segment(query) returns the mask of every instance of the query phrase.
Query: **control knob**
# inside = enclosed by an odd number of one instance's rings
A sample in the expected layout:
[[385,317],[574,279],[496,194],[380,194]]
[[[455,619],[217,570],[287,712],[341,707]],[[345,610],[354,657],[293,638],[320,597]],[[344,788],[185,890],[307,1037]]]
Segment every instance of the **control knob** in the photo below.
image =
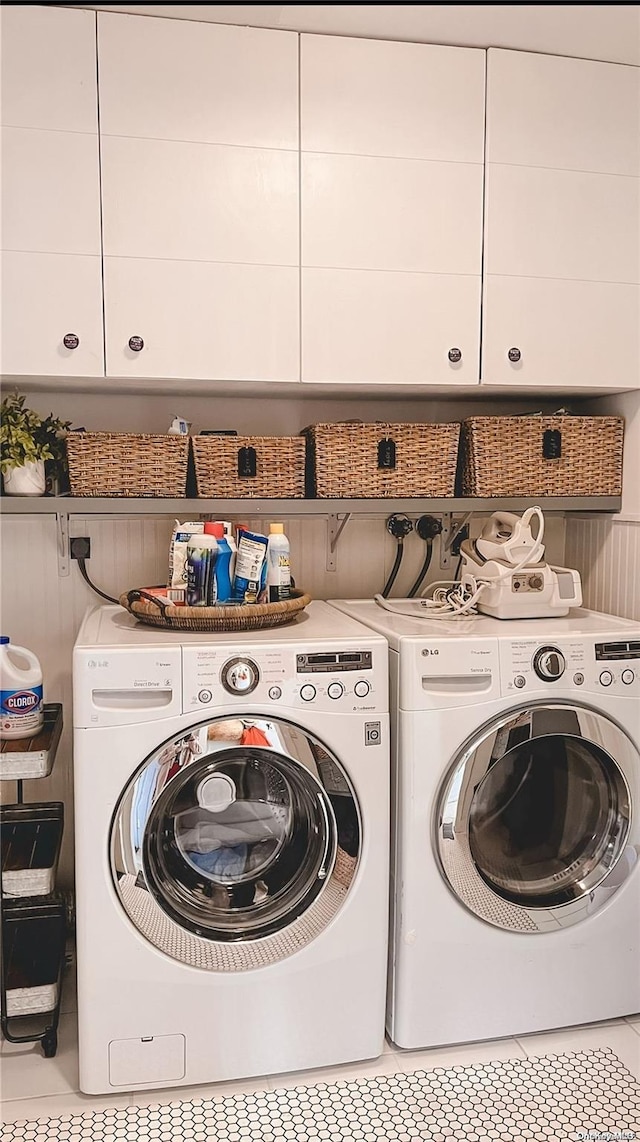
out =
[[258,684],[260,675],[257,664],[250,659],[234,658],[227,662],[222,669],[222,683],[227,691],[238,694],[247,694],[253,691]]
[[565,670],[566,664],[563,654],[556,647],[550,646],[539,648],[534,657],[533,664],[535,672],[540,679],[544,681],[554,681],[560,678],[563,674]]

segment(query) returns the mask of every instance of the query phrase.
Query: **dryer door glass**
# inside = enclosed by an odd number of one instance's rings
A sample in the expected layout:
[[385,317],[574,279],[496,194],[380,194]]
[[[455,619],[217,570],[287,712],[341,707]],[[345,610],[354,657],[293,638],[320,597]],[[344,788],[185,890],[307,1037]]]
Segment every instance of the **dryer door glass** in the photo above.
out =
[[215,719],[168,742],[145,762],[121,798],[112,829],[112,872],[122,903],[139,930],[169,954],[199,966],[242,968],[256,965],[256,954],[244,958],[229,952],[212,953],[213,941],[224,944],[260,942],[259,962],[270,962],[270,939],[275,960],[293,951],[325,927],[341,904],[356,869],[360,845],[359,814],[351,786],[339,762],[314,737],[283,720]]
[[552,931],[578,922],[600,909],[634,871],[640,849],[640,823],[631,811],[640,794],[640,755],[630,738],[608,718],[590,709],[562,703],[538,704],[512,712],[483,726],[459,755],[441,791],[437,814],[437,848],[442,871],[452,891],[472,912],[496,926],[515,931]]
[[482,877],[499,895],[515,903],[545,908],[563,904],[589,892],[608,874],[622,852],[629,826],[629,799],[627,787],[614,761],[597,744],[559,734],[536,738],[510,749],[482,780],[472,800],[469,819],[469,839],[471,854]]

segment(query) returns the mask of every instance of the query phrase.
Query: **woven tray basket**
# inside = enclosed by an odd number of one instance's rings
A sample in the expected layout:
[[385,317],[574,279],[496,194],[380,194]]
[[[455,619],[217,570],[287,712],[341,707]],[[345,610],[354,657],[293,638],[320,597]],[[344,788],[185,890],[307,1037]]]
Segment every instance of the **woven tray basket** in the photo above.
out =
[[304,498],[305,445],[301,437],[225,436],[206,435],[192,437],[198,496],[206,498]]
[[431,424],[379,423],[370,424],[354,423],[335,424],[320,423],[303,430],[307,440],[307,495],[321,498],[452,497],[454,493],[460,424],[456,423]]
[[149,593],[153,588],[132,590],[120,596],[119,603],[143,624],[179,631],[238,632],[278,627],[293,622],[311,601],[311,597],[298,590],[293,590],[289,599],[282,602],[233,606],[199,607],[177,606],[165,602]]
[[185,436],[95,432],[69,433],[66,439],[71,495],[98,497],[160,497],[175,498],[184,497],[186,493],[189,438]]
[[614,496],[621,494],[624,421],[621,417],[556,416],[476,417],[463,421],[461,446],[462,462],[462,495],[483,497],[512,496]]

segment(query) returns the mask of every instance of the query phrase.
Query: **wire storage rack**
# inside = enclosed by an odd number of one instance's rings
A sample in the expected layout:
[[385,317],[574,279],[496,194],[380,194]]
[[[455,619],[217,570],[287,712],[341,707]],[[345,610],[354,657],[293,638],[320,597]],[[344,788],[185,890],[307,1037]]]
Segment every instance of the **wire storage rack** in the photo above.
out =
[[2,956],[0,975],[0,1019],[3,1037],[11,1043],[40,1042],[45,1058],[56,1055],[65,953],[67,903],[55,890],[55,878],[64,825],[64,806],[58,802],[24,803],[23,781],[50,775],[61,733],[63,720],[61,704],[45,704],[43,729],[35,738],[2,741],[0,753],[0,779],[16,782],[16,803],[2,806],[0,825],[2,855],[0,885],[2,920],[0,945]]

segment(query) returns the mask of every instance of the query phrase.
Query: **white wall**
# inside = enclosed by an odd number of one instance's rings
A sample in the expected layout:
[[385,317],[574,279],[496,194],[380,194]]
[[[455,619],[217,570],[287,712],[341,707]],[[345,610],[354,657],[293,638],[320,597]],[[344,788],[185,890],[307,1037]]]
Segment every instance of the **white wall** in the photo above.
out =
[[166,395],[121,393],[114,394],[66,392],[62,383],[56,392],[30,391],[21,386],[27,397],[27,405],[44,415],[53,410],[56,415],[88,430],[150,432],[166,432],[173,417],[179,415],[192,422],[192,433],[205,429],[237,429],[239,433],[284,435],[297,433],[304,427],[313,423],[351,419],[370,421],[442,422],[457,420],[473,415],[534,412],[546,407],[553,411],[558,407],[558,398],[521,397],[510,401],[501,396],[489,399],[453,397],[448,399],[419,396],[398,399],[372,396],[366,393],[354,396],[328,396],[311,399],[301,396],[299,392],[270,394],[257,397],[212,395]]
[[625,432],[622,509],[620,513],[611,517],[575,516],[567,518],[566,549],[567,565],[578,568],[582,577],[585,606],[640,621],[640,392],[634,392],[585,401],[579,411],[596,415],[622,415],[625,419]]

